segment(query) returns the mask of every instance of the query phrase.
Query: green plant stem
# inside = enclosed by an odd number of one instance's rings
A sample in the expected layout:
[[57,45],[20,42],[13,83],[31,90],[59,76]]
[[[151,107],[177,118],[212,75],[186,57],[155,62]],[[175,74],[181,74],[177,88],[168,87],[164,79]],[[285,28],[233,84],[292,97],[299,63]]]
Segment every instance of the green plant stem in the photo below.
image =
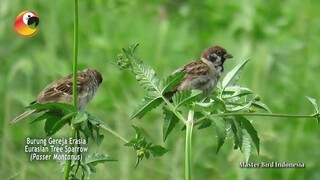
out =
[[[74,0],[74,42],[73,61],[73,106],[77,107],[77,64],[78,46],[78,0]],[[68,180],[69,179],[69,175],[71,168],[71,160],[67,160],[65,164],[63,178],[64,180]],[[76,126],[73,124],[71,124],[71,138],[75,138],[76,136],[76,131],[77,133]],[[70,152],[69,155],[72,155],[72,152]]]
[[109,128],[103,125],[100,125],[100,128],[104,129],[110,133],[118,138],[126,143],[130,142],[129,141],[120,135],[116,133],[116,132]]
[[[78,171],[81,164],[81,161],[77,161],[77,165],[76,168],[75,173],[76,175]],[[80,131],[76,131],[76,138],[79,139],[80,139]],[[79,150],[77,153],[80,157],[81,153]],[[82,145],[78,144],[77,143],[77,148],[78,146],[80,150],[80,146]]]
[[[69,175],[71,168],[71,160],[67,160],[65,164],[63,178],[64,180],[68,180],[69,179]],[[76,131],[72,125],[71,128],[71,137],[74,138],[75,138],[76,134]],[[72,152],[70,152],[69,155],[72,155]]]
[[[273,117],[290,118],[315,118],[318,114],[319,113],[315,113],[310,115],[302,115],[284,114],[279,114],[261,113],[219,113],[217,114],[212,114],[212,116],[240,116],[238,115],[244,116],[248,116],[265,117]],[[196,121],[197,124],[200,123],[206,119],[208,118],[205,116],[200,118]]]
[[284,117],[295,118],[312,118],[316,116],[318,114],[316,113],[309,115],[300,115],[284,114],[277,114],[261,113],[221,113],[219,114],[212,114],[215,116],[235,116],[239,115],[246,116],[259,116],[276,117],[281,117],[286,118]]
[[185,180],[191,180],[192,171],[191,164],[191,159],[192,155],[191,151],[192,145],[192,133],[194,122],[193,123],[194,114],[194,110],[192,109],[190,109],[188,113],[188,119],[186,125],[186,132],[185,149]]
[[78,0],[74,0],[74,44],[73,61],[73,106],[77,106],[77,70],[78,52]]
[[187,125],[187,120],[178,112],[177,112],[176,108],[172,105],[166,97],[162,96],[163,99],[168,106],[169,108],[178,118],[180,120],[186,125]]

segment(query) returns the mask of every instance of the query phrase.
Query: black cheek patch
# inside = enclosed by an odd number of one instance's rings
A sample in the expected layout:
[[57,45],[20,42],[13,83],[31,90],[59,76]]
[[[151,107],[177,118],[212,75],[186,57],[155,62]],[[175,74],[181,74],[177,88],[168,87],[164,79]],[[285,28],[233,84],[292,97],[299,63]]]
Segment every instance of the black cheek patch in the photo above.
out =
[[216,61],[216,57],[214,56],[210,56],[209,59],[211,62],[215,62]]

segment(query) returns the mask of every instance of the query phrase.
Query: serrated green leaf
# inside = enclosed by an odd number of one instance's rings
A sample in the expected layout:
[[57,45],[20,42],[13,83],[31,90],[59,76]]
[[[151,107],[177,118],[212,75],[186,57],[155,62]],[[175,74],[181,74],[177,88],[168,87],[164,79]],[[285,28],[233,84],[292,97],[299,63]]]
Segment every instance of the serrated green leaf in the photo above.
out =
[[202,92],[203,91],[195,90],[191,90],[193,91],[187,90],[182,90],[184,91],[179,91],[174,94],[172,98],[175,108],[177,108],[183,105],[187,105],[196,100],[201,96]]
[[239,122],[231,118],[228,118],[228,122],[229,120],[231,127],[231,131],[232,129],[234,139],[235,149],[240,148],[241,151],[242,148],[243,134],[241,126]]
[[150,148],[150,152],[154,157],[158,157],[163,155],[169,151],[165,148],[159,145],[155,145],[151,147]]
[[51,113],[45,113],[41,115],[35,119],[30,122],[29,124],[33,124],[33,123],[41,121],[46,119],[50,117],[49,116],[51,117],[52,115],[49,114]]
[[247,60],[243,62],[244,63],[238,65],[229,72],[226,75],[222,82],[222,85],[223,89],[227,87],[227,86],[231,86],[235,84],[238,80],[240,77],[240,75],[244,67],[249,60],[248,58]]
[[[194,126],[195,128],[198,124],[199,125],[198,130],[206,128],[211,126],[211,121],[207,116],[211,113],[204,111],[206,110],[201,109],[200,108],[198,112],[196,108],[195,107],[194,119],[195,123],[194,121]],[[186,128],[186,126],[184,125],[185,127],[183,128]]]
[[98,135],[96,142],[98,147],[101,145],[104,139],[104,135],[100,135],[102,134]]
[[93,153],[95,154],[91,154],[87,156],[84,163],[82,164],[86,165],[90,165],[95,166],[100,163],[103,163],[109,161],[117,161],[117,160],[113,158],[103,154]]
[[88,121],[87,122],[81,123],[81,127],[80,130],[84,135],[87,141],[89,139],[87,138],[91,138],[94,139],[93,130],[92,124]]
[[30,124],[46,119],[44,129],[47,136],[52,136],[66,124],[68,119],[67,116],[70,117],[78,112],[77,108],[71,105],[62,103],[52,102],[54,103],[38,104],[34,104],[28,107],[31,109],[36,109],[40,111],[45,110],[46,112],[31,122]]
[[51,130],[47,135],[48,136],[52,136],[53,135],[58,131],[66,124],[69,122],[66,120],[61,119],[56,122]]
[[252,90],[246,87],[235,85],[233,86],[229,86],[225,87],[224,92],[225,93],[233,93],[239,91],[245,93],[252,94],[253,92]]
[[216,113],[216,110],[219,109],[225,109],[225,106],[224,101],[223,101],[218,98],[212,99],[210,97],[209,101],[201,102],[195,102],[195,111],[203,111],[212,112]]
[[159,81],[156,77],[155,71],[149,66],[145,64],[137,58],[134,54],[135,51],[138,45],[139,44],[133,44],[127,49],[123,49],[123,51],[125,55],[130,62],[132,71],[136,76],[136,78],[139,83],[142,87],[148,91],[156,91],[160,92],[158,88]]
[[100,125],[100,124],[108,127],[108,125],[106,124],[107,123],[98,118],[90,114],[88,114],[88,121],[94,125]]
[[138,141],[137,139],[133,139],[128,142],[123,145],[126,146],[134,147],[135,143],[136,145]]
[[141,129],[133,125],[131,125],[134,129],[136,134],[136,138],[142,137],[141,136]]
[[199,130],[202,129],[210,127],[212,123],[211,120],[207,119],[205,119],[198,128]]
[[223,118],[216,116],[209,116],[209,117],[213,124],[213,126],[215,130],[217,137],[217,144],[218,144],[216,153],[218,153],[218,152],[224,143],[226,138],[226,129],[225,120]]
[[250,138],[248,134],[244,132],[243,139],[242,147],[242,151],[244,155],[245,161],[246,162],[247,162],[248,164],[249,160],[251,153],[251,145]]
[[165,108],[167,107],[165,105],[163,108],[164,119],[163,122],[163,139],[165,142],[168,136],[172,131],[176,125],[179,121],[179,119],[175,116],[173,112]]
[[316,101],[316,99],[306,96],[305,96],[312,104],[315,110],[315,112],[319,112],[319,106]]
[[215,101],[213,99],[209,99],[209,102],[196,102],[195,104],[196,106],[200,106],[202,108],[207,108],[212,106]]
[[87,121],[88,119],[88,114],[86,113],[81,112],[79,113],[78,113],[74,119],[74,124],[78,124],[84,121]]
[[184,72],[179,72],[181,73],[175,73],[177,74],[170,75],[167,77],[161,80],[159,84],[159,89],[161,93],[161,94],[165,94],[167,92],[173,91],[171,90],[184,78],[185,74]]
[[44,127],[44,129],[47,136],[51,131],[53,128],[55,124],[59,119],[60,118],[56,115],[52,113],[46,112],[48,113],[44,113],[46,114],[46,119]]
[[92,173],[96,173],[96,169],[95,166],[94,166],[91,164],[86,165],[89,167],[91,173],[94,172]]
[[53,135],[64,126],[67,122],[66,120],[62,120],[54,114],[52,113],[48,113],[48,115],[46,119],[44,129],[47,136],[51,136]]
[[141,118],[148,112],[160,105],[163,101],[163,98],[162,100],[161,95],[154,92],[149,92],[141,102],[139,103],[138,107],[133,113],[131,117],[131,119],[137,118],[136,117],[140,119]]
[[[80,166],[82,167],[84,172],[86,172],[82,175],[86,174],[90,174],[88,175],[92,174],[92,170],[91,172],[90,167],[91,166],[82,164]],[[85,178],[81,179],[83,180]],[[83,175],[83,177],[84,177],[84,176]]]
[[136,66],[132,66],[134,67],[132,69],[134,74],[136,74],[136,79],[142,87],[148,91],[158,91],[158,86],[159,80],[156,78],[155,73],[155,72],[151,67],[144,64],[136,64]]
[[240,98],[247,95],[253,94],[253,92],[249,89],[245,87],[237,86],[229,86],[228,88],[227,86],[223,92],[222,97],[223,99]]
[[272,113],[268,106],[262,102],[260,101],[254,101],[254,103],[253,101],[251,105],[260,109],[262,109],[268,112],[268,113]]
[[135,43],[131,45],[127,48],[129,49],[122,48],[122,50],[127,57],[129,59],[134,57],[131,57],[135,55],[134,54],[139,44],[137,43]]
[[147,159],[149,159],[150,155],[150,152],[148,151],[144,151],[144,154]]
[[138,142],[139,146],[142,147],[146,147],[147,143],[147,140],[146,142],[145,137],[141,138]]
[[244,127],[250,136],[257,149],[257,153],[259,154],[260,150],[260,137],[259,139],[258,134],[254,127],[252,125],[250,121],[243,116],[236,116],[236,119],[241,122]]
[[137,157],[135,165],[135,167],[136,169],[139,164],[141,160],[142,162],[143,157]]
[[249,109],[250,105],[251,107],[252,101],[248,101],[250,102],[246,102],[246,104],[242,105],[239,104],[235,105],[236,104],[229,105],[230,103],[226,105],[226,107],[227,111],[231,112],[242,111],[240,110],[245,110]]
[[78,113],[79,112],[71,112],[69,113],[64,115],[61,119],[67,120],[68,119],[75,117]]

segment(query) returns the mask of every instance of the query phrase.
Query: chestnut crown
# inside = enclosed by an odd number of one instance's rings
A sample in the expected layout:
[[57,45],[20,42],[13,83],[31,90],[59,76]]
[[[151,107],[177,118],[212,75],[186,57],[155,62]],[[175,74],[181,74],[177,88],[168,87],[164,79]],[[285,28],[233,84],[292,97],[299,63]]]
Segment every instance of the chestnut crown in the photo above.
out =
[[223,65],[223,64],[226,59],[233,58],[233,56],[227,52],[227,50],[222,47],[218,46],[213,46],[204,50],[201,55],[201,59],[204,59],[210,61],[215,64],[218,63],[221,65]]

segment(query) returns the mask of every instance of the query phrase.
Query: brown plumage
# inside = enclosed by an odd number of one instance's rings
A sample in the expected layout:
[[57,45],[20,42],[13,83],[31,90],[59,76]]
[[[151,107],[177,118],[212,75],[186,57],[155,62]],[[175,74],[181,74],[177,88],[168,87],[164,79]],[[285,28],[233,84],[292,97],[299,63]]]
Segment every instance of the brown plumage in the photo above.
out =
[[185,76],[181,82],[175,87],[173,91],[166,94],[166,97],[171,98],[173,94],[177,91],[186,90],[194,90],[192,89],[202,90],[204,95],[206,96],[210,95],[215,88],[222,72],[224,71],[223,65],[226,59],[234,57],[230,54],[223,48],[219,46],[213,46],[206,49],[202,52],[199,60],[190,63],[174,71],[174,73],[185,72]]
[[[89,101],[92,99],[103,79],[100,73],[93,69],[88,68],[78,72],[77,75],[77,92],[78,90],[77,99],[77,105],[80,111],[84,111],[85,108]],[[59,102],[68,104],[72,104],[72,89],[73,83],[72,74],[65,77],[53,82],[45,87],[39,94],[36,100],[30,104],[38,103],[42,104],[50,102]],[[23,113],[11,121],[10,124],[13,124],[18,122],[24,118],[37,111],[35,110],[28,110]]]

